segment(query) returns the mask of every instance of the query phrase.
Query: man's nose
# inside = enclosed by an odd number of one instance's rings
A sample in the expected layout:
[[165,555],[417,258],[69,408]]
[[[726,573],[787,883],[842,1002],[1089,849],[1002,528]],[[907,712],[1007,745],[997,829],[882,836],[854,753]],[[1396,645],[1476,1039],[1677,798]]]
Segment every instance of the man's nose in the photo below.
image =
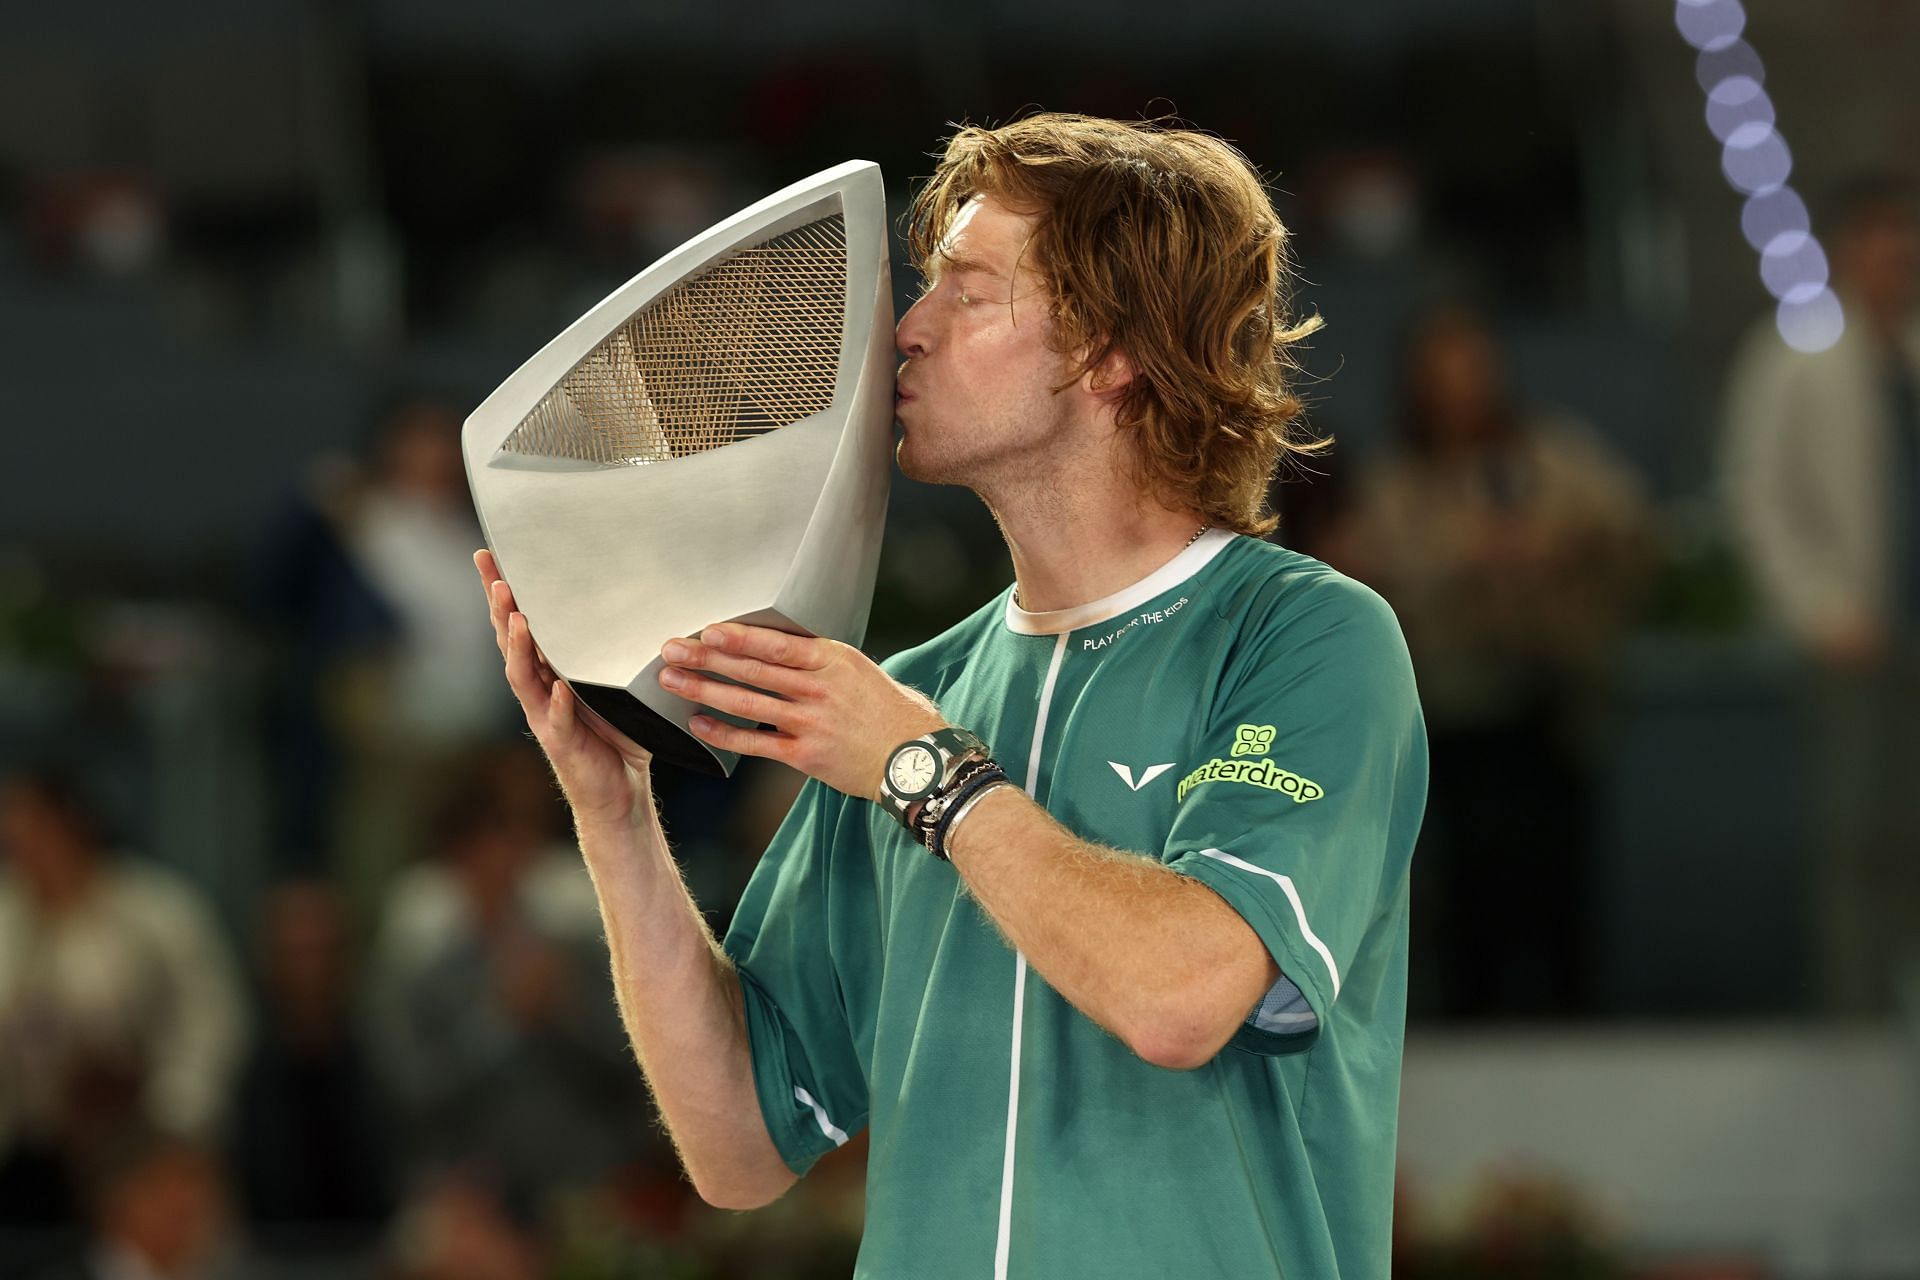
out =
[[896,326],[895,345],[901,355],[908,358],[918,358],[926,355],[926,339],[923,306],[925,299],[921,298],[914,303],[899,320]]

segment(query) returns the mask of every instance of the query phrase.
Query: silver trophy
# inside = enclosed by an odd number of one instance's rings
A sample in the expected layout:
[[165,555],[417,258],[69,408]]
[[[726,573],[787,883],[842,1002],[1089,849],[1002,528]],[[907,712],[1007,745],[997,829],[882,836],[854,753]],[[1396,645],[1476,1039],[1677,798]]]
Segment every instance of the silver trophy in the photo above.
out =
[[707,773],[731,774],[738,756],[707,747],[685,727],[699,707],[657,686],[663,642],[729,620],[861,643],[869,614],[891,473],[894,377],[893,316],[882,176],[876,164],[854,160],[782,190],[682,245],[618,289],[529,359],[469,416],[462,431],[467,473],[484,534],[544,656],[585,706],[662,759]]

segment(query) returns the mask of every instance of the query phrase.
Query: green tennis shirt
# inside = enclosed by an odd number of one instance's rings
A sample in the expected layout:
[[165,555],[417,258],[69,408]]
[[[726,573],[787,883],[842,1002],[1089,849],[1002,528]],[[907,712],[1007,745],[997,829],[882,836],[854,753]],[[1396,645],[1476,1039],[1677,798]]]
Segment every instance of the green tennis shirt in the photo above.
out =
[[1221,1054],[1191,1072],[1153,1067],[1067,1002],[1009,946],[949,864],[934,859],[875,804],[808,782],[752,878],[724,943],[741,976],[758,1098],[774,1143],[797,1175],[862,1127],[871,1129],[865,1228],[856,1275],[890,1280],[1247,1277],[1341,1280],[1387,1277],[1407,961],[1409,861],[1427,792],[1426,740],[1405,643],[1391,609],[1371,590],[1301,553],[1214,531],[1135,586],[1081,608],[1039,615],[1019,609],[1009,591],[951,631],[886,663],[893,676],[934,696],[947,719],[984,737],[1011,776],[1078,837],[1162,863],[1211,887],[1252,925],[1282,974]]

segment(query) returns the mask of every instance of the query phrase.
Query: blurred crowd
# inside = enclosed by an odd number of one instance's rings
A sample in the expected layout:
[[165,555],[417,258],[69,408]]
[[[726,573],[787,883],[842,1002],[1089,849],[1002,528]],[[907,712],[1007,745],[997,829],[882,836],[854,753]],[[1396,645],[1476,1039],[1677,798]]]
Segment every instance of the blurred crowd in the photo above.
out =
[[[630,1274],[635,1250],[652,1241],[666,1274],[704,1275],[739,1248],[725,1230],[690,1221],[700,1210],[654,1120],[613,1003],[597,905],[550,774],[515,723],[470,556],[480,542],[460,466],[457,405],[433,394],[407,393],[381,414],[361,459],[324,458],[259,542],[253,617],[271,654],[261,732],[278,820],[248,930],[235,936],[193,879],[129,848],[107,821],[95,771],[66,761],[12,770],[0,787],[0,1274],[204,1278],[328,1263],[330,1274],[489,1280],[554,1274]],[[747,869],[727,863],[727,848],[764,844],[793,788],[779,773],[744,771],[731,794],[703,780],[666,778],[662,788],[692,883],[723,913]],[[838,1263],[850,1237],[843,1229],[819,1246]],[[846,1190],[829,1175],[815,1198],[829,1205]]]
[[1591,429],[1548,408],[1519,404],[1507,386],[1498,347],[1483,318],[1452,304],[1420,316],[1411,327],[1401,365],[1399,434],[1390,448],[1363,471],[1306,549],[1379,590],[1394,606],[1414,656],[1433,763],[1418,867],[1424,959],[1418,970],[1432,1010],[1450,1016],[1566,1013],[1591,1007],[1588,975],[1593,766],[1582,756],[1592,712],[1656,562],[1649,502],[1632,471]]
[[[613,1004],[597,907],[549,775],[517,726],[469,558],[479,541],[457,444],[466,391],[409,386],[375,411],[355,455],[320,457],[255,538],[235,601],[261,663],[254,738],[263,747],[268,836],[235,922],[202,878],[146,855],[97,757],[9,752],[0,784],[0,1274],[104,1280],[324,1274],[433,1280],[574,1276],[846,1275],[859,1228],[858,1143],[744,1231],[694,1199],[654,1118]],[[1649,480],[1603,431],[1563,406],[1515,390],[1499,304],[1458,289],[1406,309],[1386,413],[1305,473],[1277,480],[1278,538],[1372,585],[1395,607],[1413,654],[1433,750],[1431,797],[1416,866],[1413,1016],[1431,1021],[1575,1019],[1596,1013],[1601,795],[1618,767],[1615,713],[1636,634],[1684,566]],[[1843,190],[1825,217],[1845,335],[1825,351],[1796,351],[1762,319],[1724,372],[1716,467],[1726,537],[1750,601],[1739,621],[1784,649],[1810,813],[1806,915],[1813,989],[1787,1002],[1805,1012],[1875,1017],[1920,1004],[1920,808],[1910,796],[1920,754],[1920,235],[1911,189],[1878,177]],[[1006,581],[993,531],[952,494],[897,499],[888,544],[944,571],[881,580],[875,645],[921,640]],[[723,921],[796,785],[782,770],[746,768],[731,784],[663,776],[667,823],[699,902]],[[650,161],[590,166],[575,192],[589,240],[625,262],[642,223],[664,249],[732,194],[709,172]],[[152,251],[153,202],[137,185],[76,196],[73,252],[131,262]],[[1393,241],[1392,198],[1354,225]],[[1758,780],[1750,804],[1764,810],[1776,782]],[[959,588],[925,599],[929,577]],[[43,238],[66,224],[42,209]]]
[[[1605,780],[1607,718],[1633,629],[1645,622],[1656,581],[1671,557],[1642,477],[1591,426],[1513,395],[1487,318],[1453,302],[1421,312],[1408,327],[1399,364],[1399,425],[1389,444],[1356,467],[1277,488],[1283,537],[1378,589],[1395,608],[1414,656],[1434,764],[1420,857],[1414,981],[1416,1010],[1449,1018],[1576,1015],[1593,1009],[1595,788]],[[1887,176],[1866,176],[1838,191],[1830,208],[1834,281],[1849,320],[1840,342],[1813,353],[1787,346],[1769,316],[1753,325],[1725,379],[1718,461],[1726,524],[1752,597],[1752,624],[1784,642],[1809,783],[1811,967],[1819,989],[1802,1007],[1845,1016],[1920,1010],[1920,810],[1909,789],[1920,763],[1920,230],[1911,190]]]

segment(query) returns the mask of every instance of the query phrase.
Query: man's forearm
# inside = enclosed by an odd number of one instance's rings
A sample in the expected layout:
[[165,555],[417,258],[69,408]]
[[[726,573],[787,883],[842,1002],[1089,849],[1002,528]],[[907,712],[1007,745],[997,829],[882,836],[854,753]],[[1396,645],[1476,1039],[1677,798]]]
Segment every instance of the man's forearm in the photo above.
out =
[[1078,839],[1025,794],[1008,787],[986,795],[955,831],[947,852],[969,888],[1009,940],[1063,997],[1146,1059],[1167,1066],[1194,1066],[1212,1056],[1279,974],[1253,929],[1213,891],[1149,858],[1117,852]]
[[795,1180],[770,1140],[757,1100],[737,975],[706,925],[670,855],[650,799],[628,824],[579,827],[580,846],[597,892],[611,959],[613,981],[622,1021],[685,1168],[704,1198],[723,1207],[750,1208],[775,1198]]
[[[1166,1066],[1196,1065],[1216,1053],[1279,975],[1260,938],[1225,901],[1203,885],[1148,858],[1128,857],[1079,840],[1018,791],[1003,787],[982,797],[949,844],[953,863],[992,918],[1061,994],[1148,1060]],[[672,665],[661,678],[681,696],[755,722],[758,729],[703,715],[688,722],[696,737],[713,747],[781,761],[848,795],[872,800],[891,748],[940,726],[939,711],[925,696],[894,681],[880,666],[842,642],[726,623],[671,643],[662,655]]]

